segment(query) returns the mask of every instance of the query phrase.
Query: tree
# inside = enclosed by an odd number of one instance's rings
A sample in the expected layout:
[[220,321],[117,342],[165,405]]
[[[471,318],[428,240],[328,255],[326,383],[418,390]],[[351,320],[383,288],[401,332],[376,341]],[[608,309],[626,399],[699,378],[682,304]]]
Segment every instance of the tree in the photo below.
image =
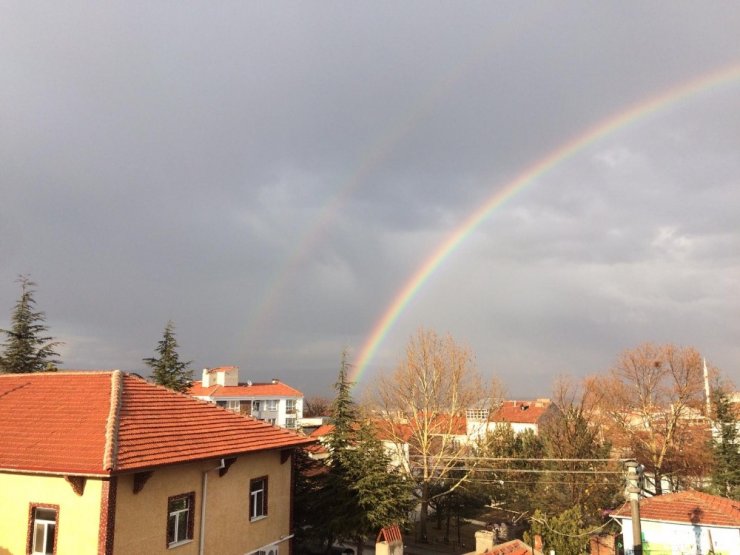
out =
[[589,387],[579,388],[566,379],[560,379],[556,385],[555,402],[559,409],[554,416],[543,423],[540,433],[546,459],[565,459],[552,461],[551,470],[541,482],[536,495],[537,501],[543,512],[549,515],[565,514],[567,509],[578,508],[580,524],[594,524],[601,521],[603,510],[614,508],[620,504],[624,483],[622,466],[615,460],[611,462],[611,443],[603,437],[602,431],[593,417],[593,409],[602,404],[602,399],[594,397],[595,393]]
[[25,373],[38,372],[55,369],[55,366],[60,364],[59,355],[55,350],[61,343],[46,335],[45,314],[35,310],[34,288],[36,284],[28,276],[22,275],[17,280],[21,285],[21,295],[14,308],[11,317],[11,330],[4,329],[0,330],[6,337],[4,353],[0,359],[0,371],[8,373]]
[[323,526],[325,508],[322,503],[330,500],[323,497],[322,492],[326,489],[327,469],[322,462],[311,458],[306,450],[298,448],[294,452],[293,460],[294,484],[294,518],[295,542],[297,553],[308,553],[314,551],[314,546],[319,546],[326,541]]
[[[482,488],[489,496],[491,505],[511,513],[528,514],[536,505],[535,494],[541,474],[520,472],[524,470],[540,470],[542,465],[535,461],[544,457],[544,449],[541,438],[530,429],[517,434],[508,422],[498,424],[485,435],[479,446],[480,464],[474,475],[474,480],[482,484]],[[501,459],[518,459],[526,460],[503,460]]]
[[307,418],[310,417],[331,416],[331,410],[332,402],[331,400],[321,396],[314,396],[312,397],[308,397],[304,399],[303,416]]
[[714,418],[713,426],[714,430],[711,448],[713,462],[712,477],[712,489],[715,494],[740,501],[740,439],[738,432],[738,419],[733,406],[726,392],[721,389],[715,389],[713,396]]
[[411,485],[391,466],[389,457],[377,437],[375,428],[366,419],[362,419],[359,411],[351,396],[351,383],[348,379],[348,365],[346,351],[342,356],[338,380],[335,386],[337,394],[332,407],[333,429],[328,438],[327,445],[330,452],[324,490],[321,494],[323,500],[319,525],[323,529],[328,550],[335,541],[351,541],[357,543],[360,554],[366,537],[391,524],[404,524],[412,505]]
[[159,342],[156,351],[160,356],[142,359],[153,371],[153,376],[155,383],[179,392],[187,392],[192,384],[192,371],[188,367],[192,361],[180,362],[177,350],[178,344],[175,337],[173,321],[168,321],[163,333],[163,337]]
[[562,512],[558,515],[549,518],[538,509],[531,518],[531,528],[524,536],[524,541],[530,545],[534,545],[534,535],[540,535],[542,539],[543,552],[553,551],[559,554],[574,554],[585,553],[591,532],[587,528],[583,527],[581,509],[576,506]]
[[[473,407],[483,410],[498,405],[499,400],[492,388],[484,388],[469,349],[459,345],[448,335],[441,337],[432,331],[420,329],[407,345],[405,356],[391,376],[382,376],[373,395],[381,418],[385,421],[385,427],[400,451],[406,443],[409,448],[409,459],[402,467],[409,481],[415,483],[415,491],[420,501],[419,541],[427,541],[427,522],[429,506],[434,497],[444,495],[457,488],[467,479],[469,472],[457,475],[457,479],[446,481],[456,467],[459,459],[470,452],[472,441],[467,436],[465,420],[466,410]],[[436,483],[447,483],[446,487],[433,493],[432,486]]]
[[607,378],[594,380],[594,385],[600,392],[609,433],[617,445],[636,458],[645,468],[646,473],[654,480],[655,495],[662,494],[662,479],[701,473],[706,462],[701,459],[707,455],[692,448],[692,438],[706,430],[701,413],[703,393],[703,366],[700,354],[692,347],[678,347],[670,344],[657,346],[649,343],[623,353]]

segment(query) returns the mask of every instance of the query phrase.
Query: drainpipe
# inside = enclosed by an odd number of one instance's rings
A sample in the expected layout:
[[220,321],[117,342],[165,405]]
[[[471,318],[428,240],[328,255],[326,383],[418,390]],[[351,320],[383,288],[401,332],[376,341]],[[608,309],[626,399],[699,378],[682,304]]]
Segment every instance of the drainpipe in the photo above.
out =
[[199,555],[204,555],[205,536],[206,526],[206,515],[207,495],[208,473],[214,470],[219,470],[225,468],[225,459],[221,457],[219,466],[204,470],[202,474],[202,488],[201,511],[199,547]]

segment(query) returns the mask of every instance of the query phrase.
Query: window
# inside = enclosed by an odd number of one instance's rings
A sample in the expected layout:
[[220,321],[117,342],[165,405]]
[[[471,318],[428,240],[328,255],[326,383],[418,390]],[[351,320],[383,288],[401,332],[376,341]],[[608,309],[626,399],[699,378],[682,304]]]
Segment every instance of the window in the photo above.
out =
[[167,544],[169,548],[193,539],[193,530],[194,526],[193,517],[195,495],[194,491],[189,493],[175,496],[168,498]]
[[266,410],[271,411],[277,411],[278,409],[278,400],[267,400],[266,402],[265,400],[266,406]]
[[296,427],[296,418],[286,418],[285,421],[285,427],[289,429],[295,429]]
[[253,520],[267,516],[268,498],[268,478],[266,476],[250,480],[249,518]]
[[234,412],[239,412],[240,408],[240,401],[238,400],[228,400],[226,403],[226,408],[229,410],[236,411]]
[[258,413],[260,410],[260,401],[256,400],[252,402],[252,413]]
[[286,402],[286,414],[294,414],[296,411],[296,400],[294,399],[287,399]]
[[55,546],[58,509],[54,507],[32,506],[31,511],[32,524],[30,553],[34,555],[54,555],[55,551]]

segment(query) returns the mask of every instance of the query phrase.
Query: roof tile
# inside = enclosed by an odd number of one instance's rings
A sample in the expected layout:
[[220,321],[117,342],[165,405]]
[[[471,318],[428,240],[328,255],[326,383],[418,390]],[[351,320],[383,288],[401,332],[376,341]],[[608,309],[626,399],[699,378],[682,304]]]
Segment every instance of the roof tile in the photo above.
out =
[[151,468],[157,466],[309,444],[313,441],[295,433],[152,384],[139,377],[119,372],[96,372],[13,374],[0,376],[0,469],[36,472],[97,475]]

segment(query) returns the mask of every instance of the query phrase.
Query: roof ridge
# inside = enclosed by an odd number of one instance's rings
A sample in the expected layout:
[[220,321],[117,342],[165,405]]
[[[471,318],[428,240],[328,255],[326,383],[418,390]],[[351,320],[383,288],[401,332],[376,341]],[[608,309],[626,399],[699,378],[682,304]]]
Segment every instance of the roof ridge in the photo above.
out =
[[111,387],[110,408],[106,423],[105,442],[105,448],[103,460],[103,468],[107,471],[111,471],[116,467],[118,451],[119,419],[121,405],[123,385],[122,382],[122,371],[116,370],[111,373]]

